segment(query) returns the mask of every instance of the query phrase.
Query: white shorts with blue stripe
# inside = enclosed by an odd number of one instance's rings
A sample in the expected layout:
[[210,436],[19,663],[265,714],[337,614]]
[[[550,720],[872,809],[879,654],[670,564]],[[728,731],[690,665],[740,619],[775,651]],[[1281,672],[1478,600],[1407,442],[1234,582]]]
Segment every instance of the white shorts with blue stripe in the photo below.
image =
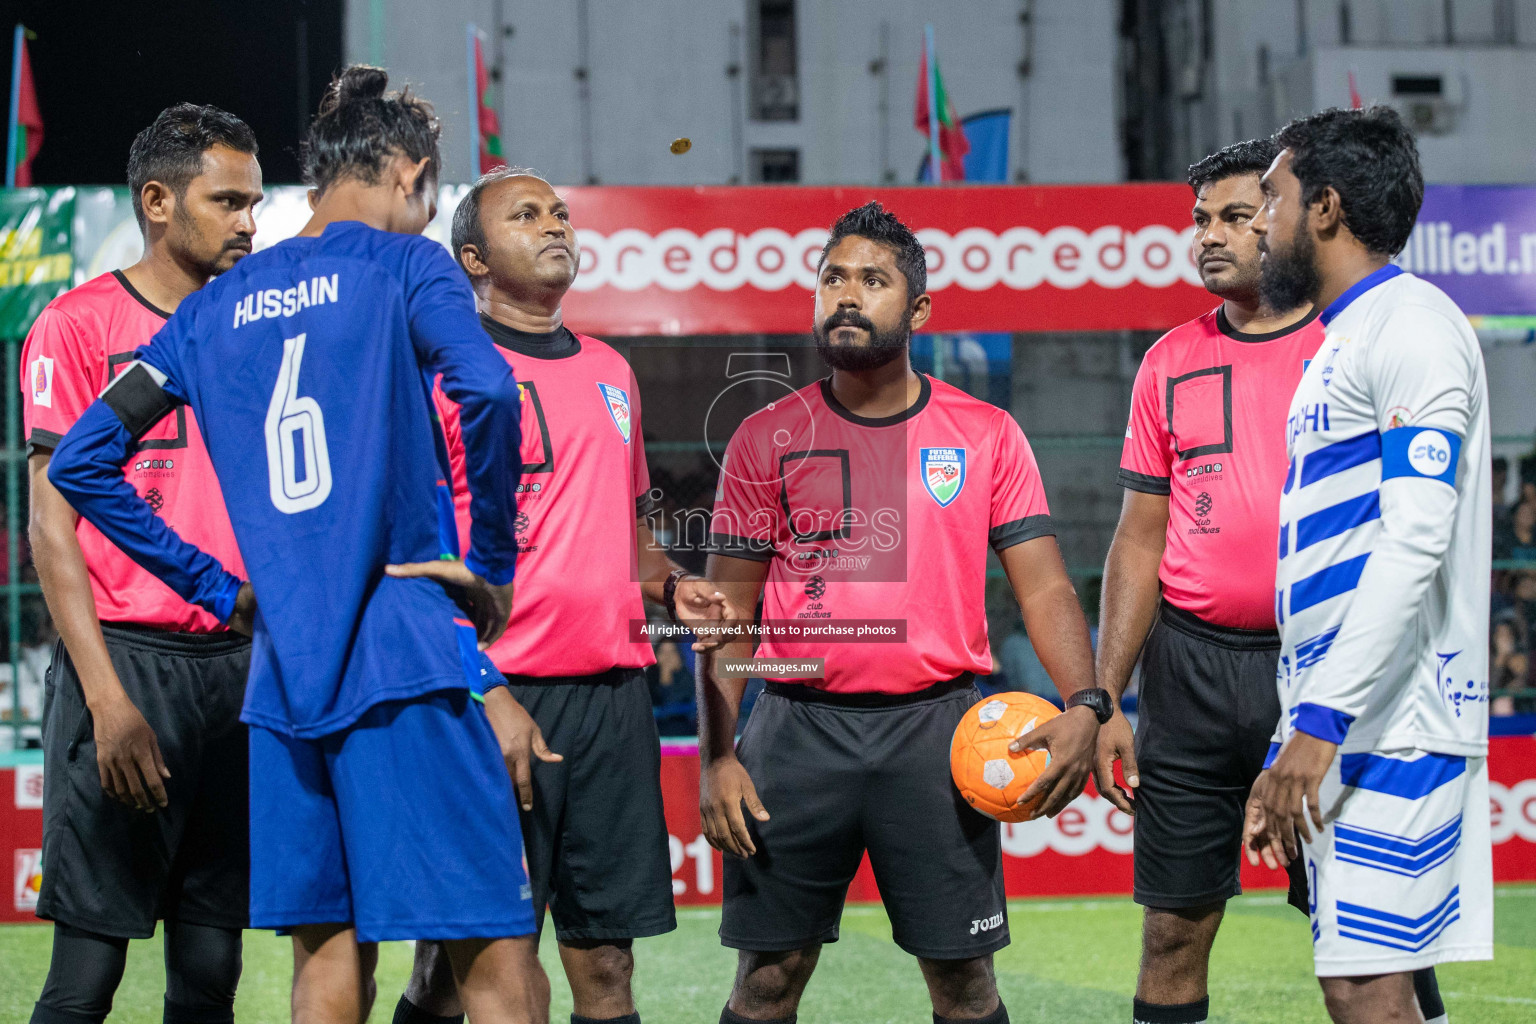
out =
[[1411,751],[1344,754],[1336,759],[1319,791],[1328,824],[1304,849],[1309,883],[1316,972],[1317,976],[1361,976],[1412,971],[1443,962],[1492,959],[1493,905],[1489,796],[1486,758]]

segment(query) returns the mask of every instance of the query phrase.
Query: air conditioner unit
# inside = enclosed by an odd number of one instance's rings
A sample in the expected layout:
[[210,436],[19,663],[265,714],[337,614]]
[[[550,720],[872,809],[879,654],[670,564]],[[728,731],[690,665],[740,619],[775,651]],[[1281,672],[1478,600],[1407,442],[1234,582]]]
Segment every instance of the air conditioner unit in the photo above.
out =
[[1405,122],[1416,135],[1444,135],[1455,131],[1456,109],[1447,99],[1435,97],[1398,98],[1394,105]]
[[1417,72],[1406,74],[1394,74],[1391,79],[1394,106],[1413,131],[1421,135],[1444,135],[1454,131],[1458,112],[1465,108],[1466,88],[1462,76],[1451,74]]

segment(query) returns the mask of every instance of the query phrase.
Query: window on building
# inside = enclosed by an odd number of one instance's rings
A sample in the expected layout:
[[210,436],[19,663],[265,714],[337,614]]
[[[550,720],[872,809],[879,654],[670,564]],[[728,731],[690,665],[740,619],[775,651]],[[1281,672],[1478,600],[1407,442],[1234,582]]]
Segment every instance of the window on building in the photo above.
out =
[[759,0],[754,6],[754,25],[755,33],[751,82],[751,108],[753,120],[761,121],[795,121],[798,117],[798,97],[795,8],[793,0]]
[[751,162],[753,183],[771,184],[784,183],[796,183],[800,181],[799,153],[798,149],[753,149]]

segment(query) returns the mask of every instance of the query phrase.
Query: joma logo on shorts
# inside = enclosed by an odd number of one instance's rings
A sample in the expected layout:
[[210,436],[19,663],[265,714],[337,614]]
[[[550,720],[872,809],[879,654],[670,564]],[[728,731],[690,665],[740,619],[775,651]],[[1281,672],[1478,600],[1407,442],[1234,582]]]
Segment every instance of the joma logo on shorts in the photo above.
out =
[[970,934],[975,935],[981,932],[994,930],[1002,927],[1004,922],[1004,916],[1001,911],[985,919],[972,919]]

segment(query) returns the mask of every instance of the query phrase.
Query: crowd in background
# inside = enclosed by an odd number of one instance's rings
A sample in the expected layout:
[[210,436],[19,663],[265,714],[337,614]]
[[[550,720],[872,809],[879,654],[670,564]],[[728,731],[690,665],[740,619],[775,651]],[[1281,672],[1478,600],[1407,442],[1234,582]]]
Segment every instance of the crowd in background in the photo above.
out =
[[1493,464],[1493,555],[1495,567],[1491,583],[1490,673],[1491,715],[1536,714],[1536,668],[1530,655],[1536,644],[1536,452],[1518,460],[1518,488],[1510,495],[1510,466],[1507,459],[1495,458]]

